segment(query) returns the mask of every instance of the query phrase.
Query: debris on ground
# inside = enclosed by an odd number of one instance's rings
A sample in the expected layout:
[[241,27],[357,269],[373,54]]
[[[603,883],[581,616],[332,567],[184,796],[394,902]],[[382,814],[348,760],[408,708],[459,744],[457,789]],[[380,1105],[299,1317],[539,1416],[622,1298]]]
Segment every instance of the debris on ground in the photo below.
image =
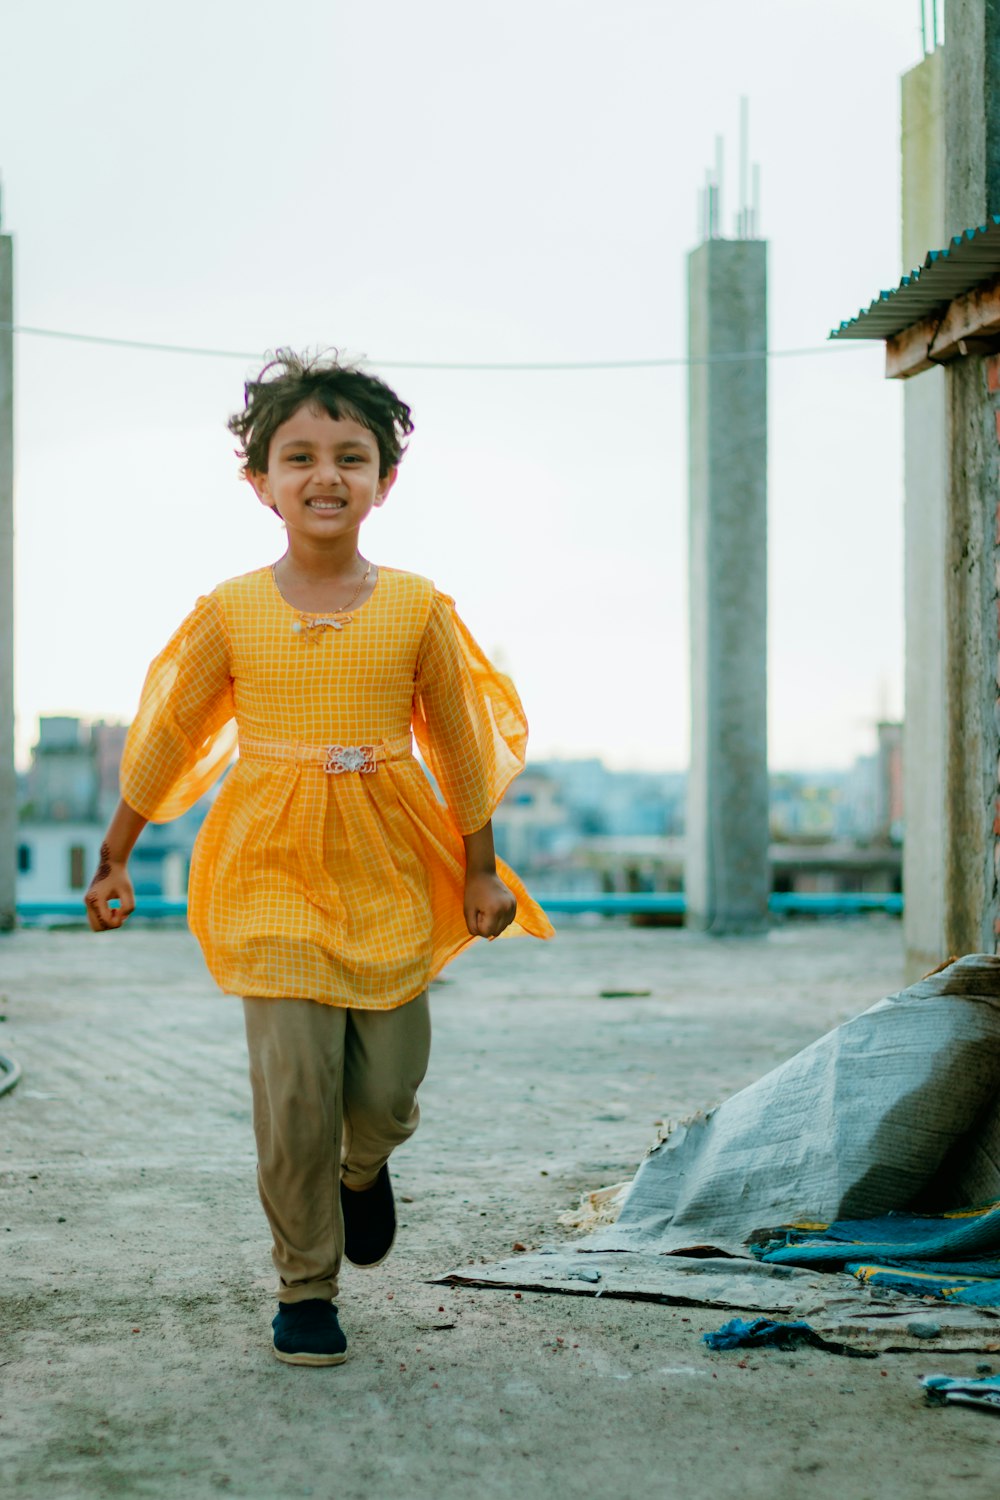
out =
[[630,1179],[583,1194],[578,1207],[567,1211],[558,1216],[558,1223],[567,1228],[589,1231],[614,1222],[617,1218],[631,1184]]
[[846,1357],[877,1358],[876,1351],[863,1350],[837,1341],[832,1341],[823,1337],[805,1321],[778,1322],[762,1318],[749,1321],[734,1317],[717,1330],[703,1334],[702,1339],[712,1351],[772,1347],[785,1351],[806,1345]]
[[954,1403],[971,1405],[1000,1412],[1000,1376],[992,1376],[976,1379],[969,1379],[938,1374],[923,1376],[922,1383],[929,1404],[939,1404]]

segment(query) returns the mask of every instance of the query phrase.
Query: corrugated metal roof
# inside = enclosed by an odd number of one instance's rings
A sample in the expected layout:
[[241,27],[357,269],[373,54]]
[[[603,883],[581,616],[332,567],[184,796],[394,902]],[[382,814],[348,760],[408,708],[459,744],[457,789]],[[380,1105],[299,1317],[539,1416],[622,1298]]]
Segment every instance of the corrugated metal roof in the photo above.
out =
[[985,224],[954,237],[944,249],[929,252],[922,266],[903,277],[897,288],[882,291],[867,309],[862,309],[856,317],[842,322],[830,334],[830,338],[885,339],[935,313],[972,288],[1000,273],[1000,216],[995,215]]

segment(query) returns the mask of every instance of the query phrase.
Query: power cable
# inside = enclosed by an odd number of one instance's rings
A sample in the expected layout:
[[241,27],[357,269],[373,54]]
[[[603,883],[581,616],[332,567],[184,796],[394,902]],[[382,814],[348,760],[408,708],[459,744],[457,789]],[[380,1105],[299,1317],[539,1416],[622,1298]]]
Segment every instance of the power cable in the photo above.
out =
[[[691,366],[783,358],[807,357],[837,352],[846,346],[836,343],[787,349],[771,349],[710,355],[694,359],[684,356],[610,360],[487,362],[385,360],[366,357],[371,364],[384,368],[434,371],[501,372],[616,370]],[[0,331],[21,335],[133,350],[191,356],[246,360],[257,360],[263,357],[261,351],[236,350],[155,342],[0,322]],[[857,341],[852,341],[851,348],[857,348]]]

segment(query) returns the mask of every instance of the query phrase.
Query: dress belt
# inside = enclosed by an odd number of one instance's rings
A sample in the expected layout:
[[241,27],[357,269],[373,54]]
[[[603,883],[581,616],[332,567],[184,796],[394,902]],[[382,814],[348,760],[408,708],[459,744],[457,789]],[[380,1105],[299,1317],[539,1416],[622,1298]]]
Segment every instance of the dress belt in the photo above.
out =
[[318,765],[328,774],[341,774],[347,772],[370,774],[376,772],[378,764],[385,761],[400,761],[413,758],[411,735],[369,744],[352,746],[338,745],[315,747],[285,742],[248,739],[240,739],[239,752],[242,759]]

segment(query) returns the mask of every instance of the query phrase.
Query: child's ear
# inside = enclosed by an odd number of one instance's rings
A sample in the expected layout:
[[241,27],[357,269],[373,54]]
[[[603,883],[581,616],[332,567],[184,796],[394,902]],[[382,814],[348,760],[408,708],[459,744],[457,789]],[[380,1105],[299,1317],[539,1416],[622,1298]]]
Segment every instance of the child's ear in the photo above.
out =
[[377,494],[374,502],[377,507],[383,504],[395,482],[398,474],[398,468],[391,468],[385,475],[380,477]]
[[253,489],[260,503],[266,507],[273,510],[274,506],[269,488],[267,474],[256,473],[248,470],[245,476],[247,481]]

